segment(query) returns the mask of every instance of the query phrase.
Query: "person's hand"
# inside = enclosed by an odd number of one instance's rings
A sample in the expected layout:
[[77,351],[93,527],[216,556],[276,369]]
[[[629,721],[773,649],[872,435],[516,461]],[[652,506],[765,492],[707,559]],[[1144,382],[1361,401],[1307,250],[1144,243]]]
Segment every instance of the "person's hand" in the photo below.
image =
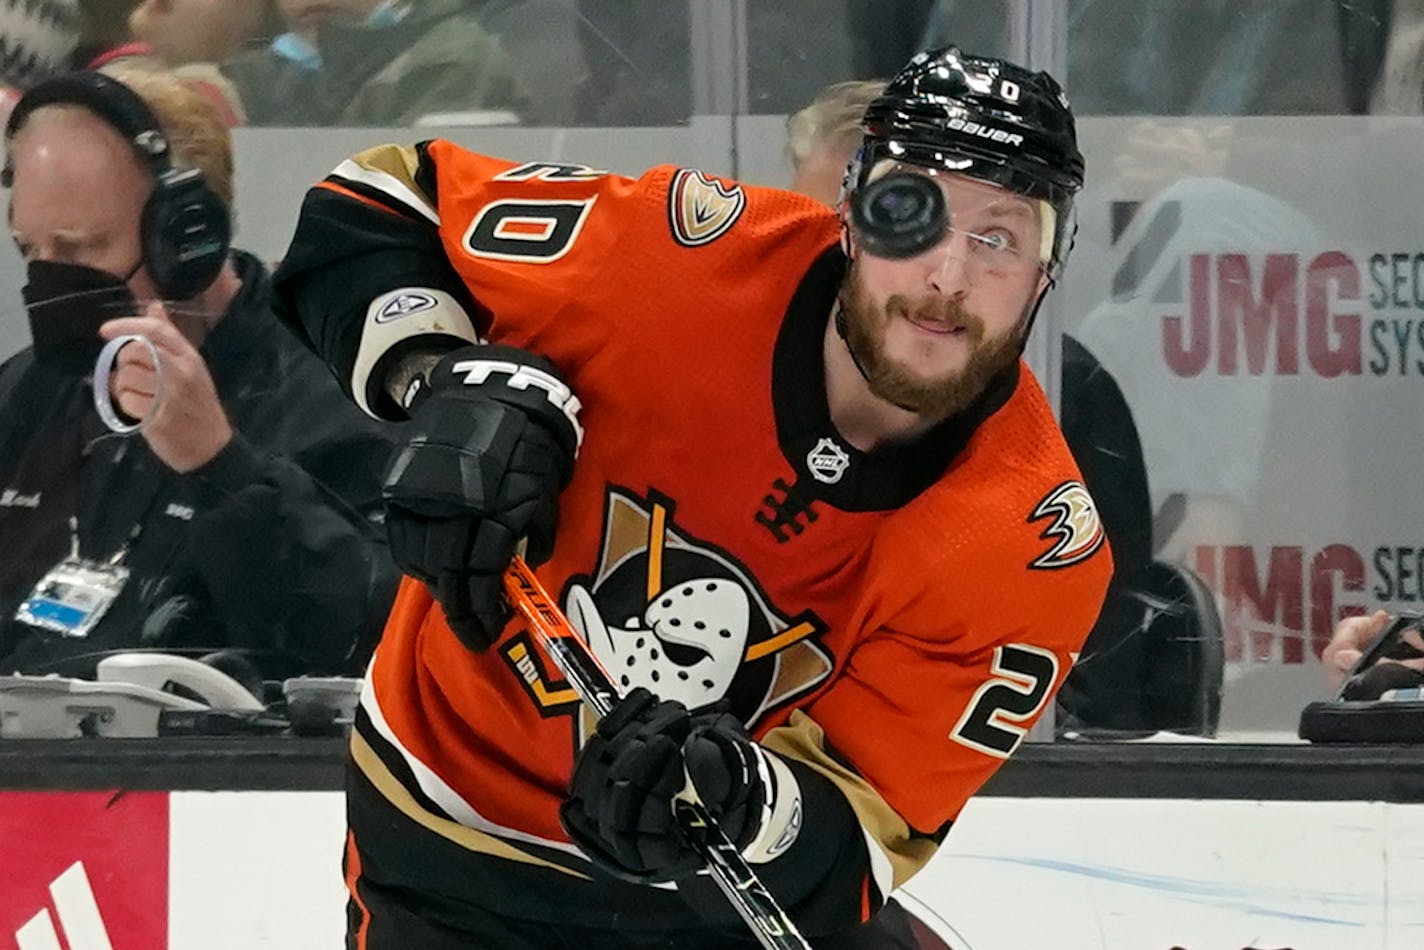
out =
[[[596,731],[578,757],[560,818],[567,833],[597,867],[619,878],[643,882],[675,880],[697,871],[703,862],[677,827],[672,801],[692,789],[739,851],[747,848],[761,831],[765,815],[773,812],[768,799],[770,756],[755,745],[735,717],[715,712],[694,716],[680,702],[659,700],[641,686],[630,692],[597,726]],[[789,828],[776,854],[788,846],[801,822],[797,807]],[[788,786],[781,791],[796,796],[796,781],[784,772]],[[760,860],[775,856],[758,854]]]
[[1335,627],[1330,640],[1322,652],[1322,661],[1326,669],[1332,688],[1338,689],[1370,644],[1384,631],[1390,620],[1390,616],[1385,610],[1377,610],[1372,614],[1346,618]]
[[[1384,632],[1392,618],[1385,610],[1378,610],[1371,615],[1346,618],[1337,625],[1329,642],[1322,653],[1322,659],[1333,688],[1338,689],[1372,643]],[[1380,657],[1379,664],[1393,663],[1424,671],[1424,656],[1387,657]],[[1424,652],[1424,638],[1416,628],[1404,631],[1403,642],[1418,652]]]
[[498,638],[511,613],[503,597],[502,577],[521,541],[527,542],[525,557],[534,565],[552,556],[559,493],[570,480],[580,434],[576,418],[579,403],[545,359],[507,346],[470,346],[445,354],[430,372],[429,385],[416,399],[406,445],[397,454],[382,485],[392,558],[403,571],[427,584],[442,607],[449,626],[469,649],[481,652]]
[[174,325],[161,301],[148,304],[143,315],[106,321],[99,331],[106,341],[122,335],[140,335],[151,341],[159,354],[159,365],[156,369],[151,351],[140,343],[131,343],[120,348],[109,383],[113,404],[127,416],[144,423],[140,432],[156,456],[168,467],[179,473],[191,472],[212,460],[231,440],[233,432],[204,359],[191,342]]

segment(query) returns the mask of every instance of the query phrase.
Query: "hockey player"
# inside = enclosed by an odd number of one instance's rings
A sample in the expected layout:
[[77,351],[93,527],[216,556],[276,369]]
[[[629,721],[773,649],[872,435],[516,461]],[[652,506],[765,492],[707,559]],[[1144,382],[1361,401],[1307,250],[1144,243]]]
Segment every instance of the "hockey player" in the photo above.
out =
[[[1068,254],[1083,167],[1066,98],[1050,76],[949,48],[916,56],[865,114],[865,143],[849,168],[838,214],[800,196],[663,166],[632,180],[579,165],[484,158],[441,140],[372,149],[345,162],[309,193],[278,279],[285,314],[371,414],[411,422],[385,486],[392,551],[408,574],[376,654],[352,739],[346,858],[350,947],[729,947],[754,945],[675,828],[670,802],[688,777],[746,858],[816,947],[901,946],[876,917],[888,894],[927,862],[969,797],[1013,751],[1063,680],[1100,607],[1112,566],[1098,518],[1041,391],[1020,356],[1035,314]],[[545,583],[626,693],[612,714],[595,725],[500,597],[500,576],[522,538]]]

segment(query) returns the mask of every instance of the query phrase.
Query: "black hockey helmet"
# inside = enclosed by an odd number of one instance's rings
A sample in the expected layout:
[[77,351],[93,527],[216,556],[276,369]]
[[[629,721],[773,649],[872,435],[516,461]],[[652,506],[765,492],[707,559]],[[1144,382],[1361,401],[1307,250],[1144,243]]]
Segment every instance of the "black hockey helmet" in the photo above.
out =
[[[877,209],[857,206],[856,198],[874,198],[864,193],[871,172],[881,160],[890,160],[952,171],[1046,203],[1052,210],[1052,240],[1042,262],[1051,278],[1057,278],[1073,241],[1073,200],[1083,184],[1084,161],[1077,147],[1073,116],[1062,88],[1047,72],[1032,72],[1001,59],[963,54],[955,45],[919,53],[889,82],[883,94],[868,105],[862,121],[865,137],[846,174],[852,213],[859,222],[875,215]],[[892,194],[881,198],[894,213],[905,197]]]

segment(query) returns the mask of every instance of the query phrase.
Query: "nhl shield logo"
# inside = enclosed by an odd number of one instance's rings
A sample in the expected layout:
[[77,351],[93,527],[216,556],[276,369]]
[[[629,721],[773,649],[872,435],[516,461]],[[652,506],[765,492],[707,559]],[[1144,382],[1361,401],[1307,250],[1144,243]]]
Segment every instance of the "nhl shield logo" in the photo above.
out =
[[683,169],[676,173],[669,191],[669,211],[670,225],[675,239],[684,246],[695,247],[710,243],[728,231],[739,217],[746,205],[746,196],[740,185],[729,185],[709,177],[699,170]]
[[826,484],[836,484],[850,465],[850,459],[846,451],[830,438],[821,438],[806,457],[807,468],[815,479]]

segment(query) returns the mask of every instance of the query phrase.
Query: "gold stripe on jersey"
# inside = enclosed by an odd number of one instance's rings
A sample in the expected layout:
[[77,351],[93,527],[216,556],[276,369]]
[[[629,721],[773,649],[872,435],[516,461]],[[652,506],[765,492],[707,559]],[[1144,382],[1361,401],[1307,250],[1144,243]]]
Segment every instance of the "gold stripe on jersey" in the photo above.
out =
[[440,221],[438,207],[415,180],[421,165],[420,155],[414,147],[386,144],[365,150],[344,161],[333,172],[334,177],[356,181],[378,190],[402,206],[416,212],[438,225]]
[[649,523],[647,549],[648,553],[648,572],[646,588],[648,602],[652,603],[662,591],[662,567],[665,542],[666,520],[667,509],[663,504],[653,504]]
[[774,654],[817,632],[819,628],[811,622],[801,622],[764,641],[748,645],[745,656],[745,662],[752,662]]
[[[797,710],[792,713],[788,724],[772,730],[761,739],[761,746],[784,757],[801,763],[827,777],[849,801],[869,839],[878,843],[893,872],[893,887],[899,887],[922,868],[937,850],[937,845],[927,838],[913,834],[907,822],[861,777],[834,759],[825,749],[825,735],[822,727],[803,711]],[[872,854],[872,866],[877,862]]]
[[565,866],[530,855],[505,840],[431,813],[420,805],[406,787],[398,780],[378,754],[358,732],[352,731],[350,747],[352,760],[379,793],[394,807],[416,823],[466,849],[498,858],[555,870],[576,878],[590,880],[588,876]]

